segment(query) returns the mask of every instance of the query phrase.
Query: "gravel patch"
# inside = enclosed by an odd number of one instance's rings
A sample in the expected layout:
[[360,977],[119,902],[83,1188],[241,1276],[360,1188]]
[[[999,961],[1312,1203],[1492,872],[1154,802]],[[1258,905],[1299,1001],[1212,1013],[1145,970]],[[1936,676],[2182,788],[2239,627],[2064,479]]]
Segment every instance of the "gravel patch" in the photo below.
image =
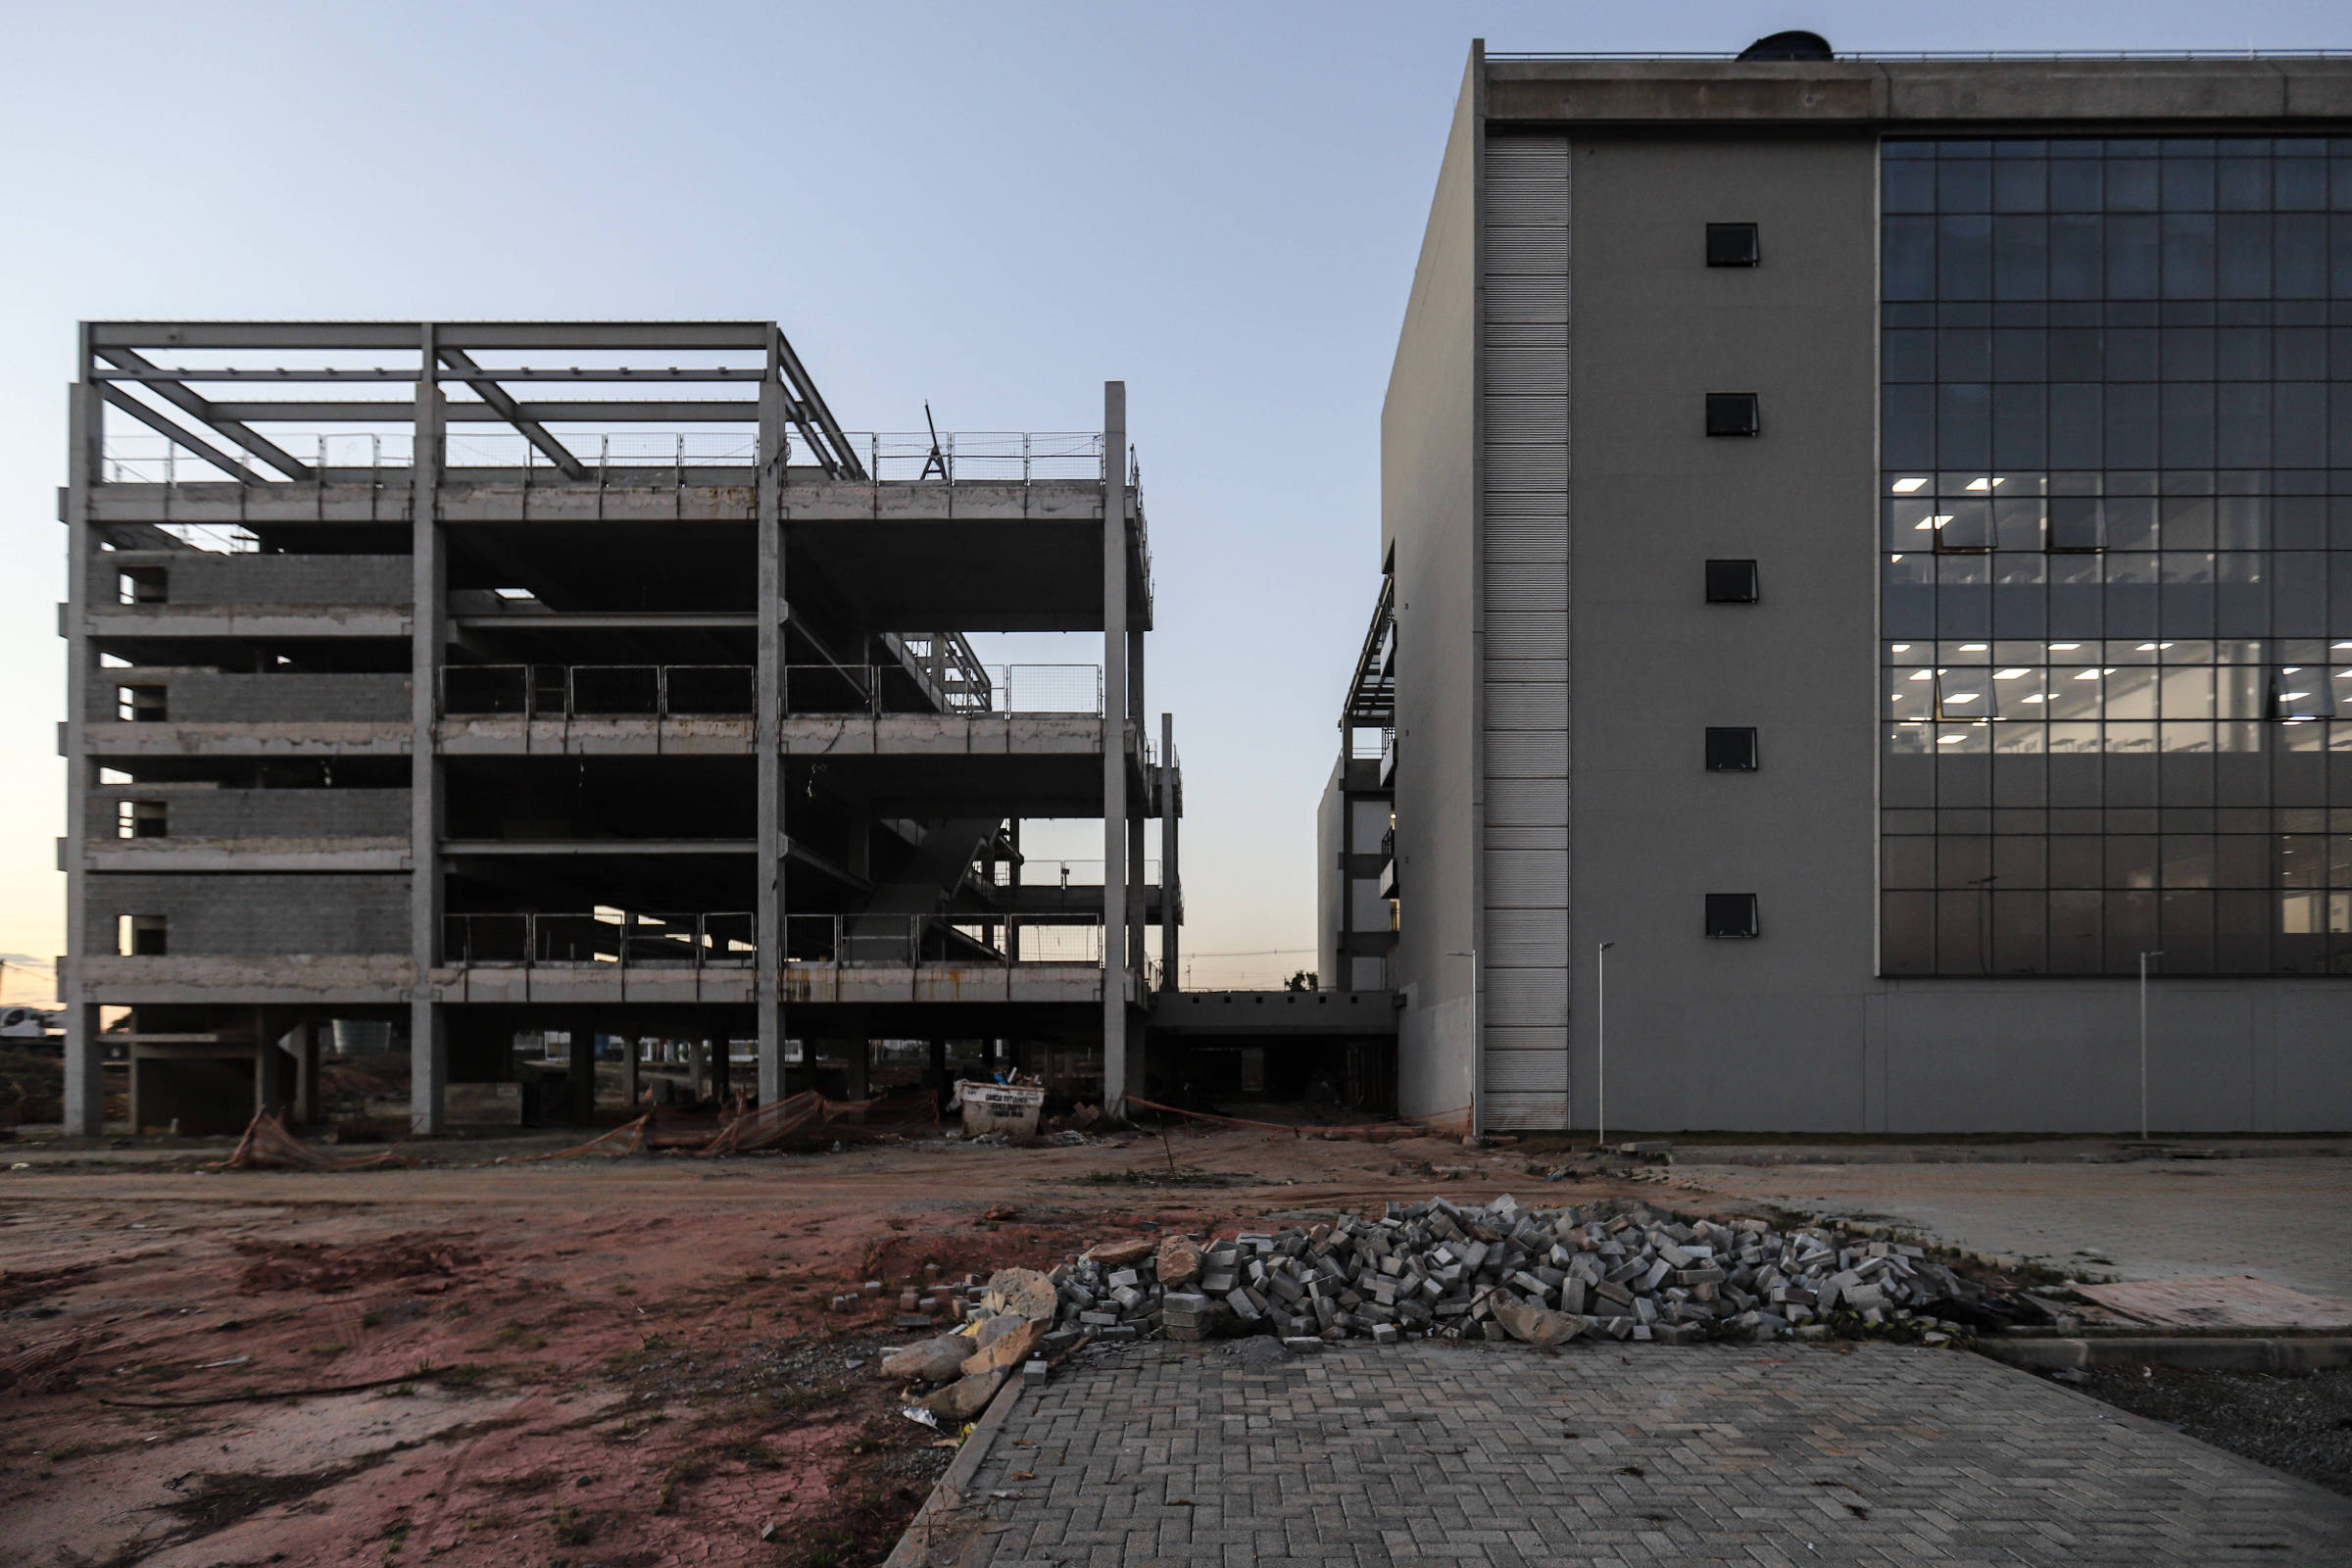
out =
[[2078,1388],[2123,1409],[2172,1426],[2208,1444],[2352,1497],[2352,1369],[2273,1373],[2123,1366],[2088,1369]]

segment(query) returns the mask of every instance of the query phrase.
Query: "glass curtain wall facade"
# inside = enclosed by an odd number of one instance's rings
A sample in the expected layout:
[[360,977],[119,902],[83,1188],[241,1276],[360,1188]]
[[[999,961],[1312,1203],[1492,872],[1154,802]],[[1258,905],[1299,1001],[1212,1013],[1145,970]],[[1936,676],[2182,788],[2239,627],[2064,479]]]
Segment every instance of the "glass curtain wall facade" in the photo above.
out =
[[2229,975],[2352,973],[2352,137],[1887,141],[1882,156],[1882,971],[1890,975],[2127,975],[2149,951],[2164,973]]

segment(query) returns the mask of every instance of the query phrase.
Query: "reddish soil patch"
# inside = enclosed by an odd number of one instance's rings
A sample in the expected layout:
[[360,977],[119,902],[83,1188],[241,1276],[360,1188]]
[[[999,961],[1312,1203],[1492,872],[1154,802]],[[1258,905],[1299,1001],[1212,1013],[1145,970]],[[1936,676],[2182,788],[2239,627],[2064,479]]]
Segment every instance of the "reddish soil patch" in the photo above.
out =
[[239,1276],[240,1288],[250,1294],[286,1291],[336,1294],[393,1280],[410,1281],[410,1289],[425,1292],[444,1290],[460,1271],[480,1261],[479,1255],[430,1238],[398,1235],[375,1243],[339,1247],[320,1244],[245,1242],[234,1245],[237,1252],[252,1259]]
[[[855,1148],[836,1155],[423,1167],[367,1174],[251,1172],[208,1176],[139,1165],[14,1173],[0,1195],[0,1251],[24,1269],[7,1276],[0,1359],[72,1338],[87,1347],[29,1390],[0,1392],[0,1487],[11,1499],[0,1566],[141,1561],[162,1568],[277,1560],[323,1566],[736,1563],[850,1567],[880,1562],[951,1455],[936,1432],[898,1416],[904,1390],[872,1378],[904,1287],[1053,1262],[1102,1239],[1248,1225],[1282,1212],[1427,1196],[1436,1159],[1447,1194],[1467,1201],[1510,1187],[1533,1199],[1527,1159],[1436,1142],[1376,1148],[1228,1131],[1081,1148],[981,1149],[926,1141]],[[318,1398],[270,1394],[384,1380],[382,1388]],[[1541,1186],[1544,1202],[1570,1201],[1609,1188]]]

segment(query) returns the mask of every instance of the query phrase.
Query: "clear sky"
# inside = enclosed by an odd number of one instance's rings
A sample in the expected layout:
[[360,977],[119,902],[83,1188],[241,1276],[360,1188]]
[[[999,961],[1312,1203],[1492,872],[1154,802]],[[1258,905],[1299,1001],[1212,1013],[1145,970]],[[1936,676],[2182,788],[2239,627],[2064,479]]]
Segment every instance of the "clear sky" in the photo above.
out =
[[[1158,575],[1149,708],[1174,710],[1187,777],[1186,884],[1196,985],[1264,983],[1312,959],[1313,934],[1313,808],[1337,749],[1336,709],[1377,589],[1377,415],[1450,108],[1472,36],[1497,50],[1730,51],[1779,27],[1813,27],[1842,50],[2352,48],[2352,5],[2275,0],[2256,5],[1984,0],[1965,6],[1499,3],[1158,5],[403,3],[37,6],[19,0],[0,56],[0,954],[50,956],[61,951],[62,646],[55,636],[65,531],[54,521],[74,324],[79,318],[777,318],[848,428],[917,429],[926,397],[945,430],[1077,430],[1099,426],[1102,380],[1127,379]],[[12,968],[8,1001],[45,997]]]

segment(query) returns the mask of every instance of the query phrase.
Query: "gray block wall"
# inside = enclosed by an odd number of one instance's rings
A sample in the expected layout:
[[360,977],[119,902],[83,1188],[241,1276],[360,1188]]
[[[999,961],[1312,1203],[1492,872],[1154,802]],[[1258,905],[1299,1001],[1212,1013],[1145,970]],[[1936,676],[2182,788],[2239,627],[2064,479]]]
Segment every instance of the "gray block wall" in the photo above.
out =
[[410,719],[409,676],[397,673],[282,673],[237,674],[209,671],[178,671],[151,674],[134,669],[99,670],[91,684],[89,718],[100,723],[117,718],[118,687],[124,684],[165,686],[168,721],[174,723],[405,722]]
[[126,568],[161,568],[166,574],[166,605],[271,607],[323,606],[406,607],[413,601],[413,571],[410,557],[236,553],[202,551],[112,551],[95,553],[90,562],[89,604],[100,610],[120,607],[120,573]]
[[109,785],[92,792],[85,831],[90,838],[111,840],[118,836],[118,802],[124,799],[158,800],[166,803],[168,840],[284,838],[410,838],[411,795],[407,789],[197,789]]
[[162,915],[168,922],[168,957],[198,956],[406,955],[409,951],[410,877],[395,875],[175,875],[89,873],[84,942],[86,952],[102,955],[117,952],[117,919],[123,915]]

